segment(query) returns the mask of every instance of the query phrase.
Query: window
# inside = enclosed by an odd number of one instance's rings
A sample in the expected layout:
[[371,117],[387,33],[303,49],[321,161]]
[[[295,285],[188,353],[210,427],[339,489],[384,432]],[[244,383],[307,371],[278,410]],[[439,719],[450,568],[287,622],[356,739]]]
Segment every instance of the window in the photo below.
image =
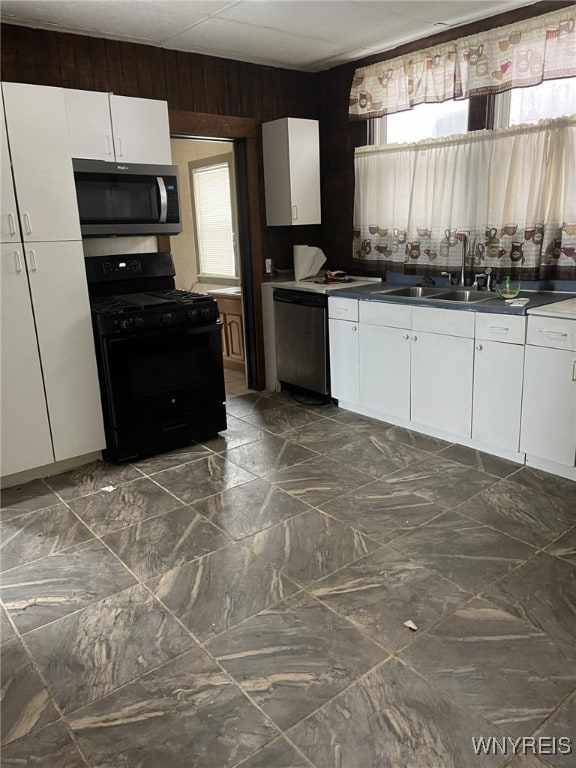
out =
[[211,281],[225,280],[231,283],[239,277],[237,246],[232,155],[223,155],[189,163],[191,187],[193,192],[193,210],[198,261],[198,278]]
[[419,141],[425,139],[463,133],[467,131],[468,121],[469,99],[455,101],[453,100],[440,103],[421,104],[411,109],[372,120],[373,138],[372,144],[388,144]]
[[542,119],[559,117],[565,115],[571,115],[576,113],[576,78],[566,78],[555,80],[547,80],[538,85],[526,88],[516,88],[496,96],[495,127],[505,127],[520,124],[535,123]]

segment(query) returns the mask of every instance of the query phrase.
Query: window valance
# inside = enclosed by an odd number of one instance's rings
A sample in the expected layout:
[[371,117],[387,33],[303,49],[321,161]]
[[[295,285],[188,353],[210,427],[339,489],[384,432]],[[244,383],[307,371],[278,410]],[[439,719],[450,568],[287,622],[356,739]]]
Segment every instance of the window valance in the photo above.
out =
[[352,119],[367,119],[410,109],[417,104],[441,102],[452,99],[463,99],[475,95],[497,93],[517,87],[533,86],[545,80],[576,76],[576,5],[515,24],[490,30],[441,45],[357,69],[354,76],[350,96],[349,114]]

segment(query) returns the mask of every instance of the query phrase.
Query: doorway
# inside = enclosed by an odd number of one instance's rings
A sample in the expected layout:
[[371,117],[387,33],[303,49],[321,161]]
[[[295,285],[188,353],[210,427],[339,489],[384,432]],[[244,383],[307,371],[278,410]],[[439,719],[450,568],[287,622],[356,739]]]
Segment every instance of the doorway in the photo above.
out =
[[182,231],[179,236],[171,239],[171,247],[176,269],[176,288],[210,294],[218,303],[223,324],[222,344],[227,397],[248,392],[246,323],[244,319],[243,282],[242,267],[244,260],[241,250],[240,223],[236,173],[237,163],[235,142],[231,140],[203,139],[188,137],[172,137],[171,142],[173,164],[178,166],[179,173]]

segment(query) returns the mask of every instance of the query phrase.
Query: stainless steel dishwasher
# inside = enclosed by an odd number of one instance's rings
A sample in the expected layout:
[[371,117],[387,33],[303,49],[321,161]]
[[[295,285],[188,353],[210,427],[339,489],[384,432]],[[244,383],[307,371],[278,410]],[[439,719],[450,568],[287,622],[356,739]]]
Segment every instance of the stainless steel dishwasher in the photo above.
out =
[[273,296],[274,301],[277,377],[280,382],[324,395],[330,395],[328,328],[327,311],[327,295],[289,289],[275,289]]

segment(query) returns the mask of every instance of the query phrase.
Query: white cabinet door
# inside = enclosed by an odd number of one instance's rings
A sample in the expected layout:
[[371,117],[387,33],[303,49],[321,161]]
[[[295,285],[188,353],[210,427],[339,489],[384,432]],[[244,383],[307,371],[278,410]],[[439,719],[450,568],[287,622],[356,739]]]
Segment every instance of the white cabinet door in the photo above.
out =
[[100,450],[105,446],[99,388],[82,247],[81,241],[60,243],[37,243],[27,247],[26,254],[41,357],[56,461]]
[[114,161],[114,150],[109,100],[109,93],[67,89],[64,91],[71,157],[110,161]]
[[473,339],[417,331],[412,333],[411,384],[411,418],[414,422],[465,437],[471,437],[473,368]]
[[25,84],[2,83],[8,132],[16,190],[22,225],[22,234],[25,242],[80,240],[81,234],[69,143],[63,89]]
[[329,319],[329,326],[330,365],[331,381],[331,393],[334,398],[345,402],[358,404],[359,400],[359,342],[358,323],[335,319]]
[[317,120],[290,118],[283,118],[266,123],[262,126],[266,208],[267,225],[272,226],[321,224],[320,191],[319,125]]
[[110,109],[112,120],[116,161],[131,163],[171,164],[170,134],[167,103],[163,101],[118,96],[110,94]]
[[20,244],[20,232],[16,202],[7,138],[4,111],[0,116],[1,126],[0,124],[1,144],[0,148],[1,154],[0,161],[1,189],[0,212],[0,242],[5,243],[16,243]]
[[518,451],[519,447],[524,355],[524,346],[520,345],[490,341],[477,341],[475,346],[472,432],[473,439],[512,451]]
[[576,352],[543,347],[527,346],[525,352],[524,385],[521,427],[520,449],[528,454],[573,467],[576,462]]
[[367,408],[404,419],[410,419],[410,332],[404,329],[373,325],[360,324],[360,404]]
[[3,244],[1,250],[1,361],[2,381],[0,403],[2,418],[1,441],[1,475],[5,476],[54,462],[44,389],[24,258],[21,246]]

